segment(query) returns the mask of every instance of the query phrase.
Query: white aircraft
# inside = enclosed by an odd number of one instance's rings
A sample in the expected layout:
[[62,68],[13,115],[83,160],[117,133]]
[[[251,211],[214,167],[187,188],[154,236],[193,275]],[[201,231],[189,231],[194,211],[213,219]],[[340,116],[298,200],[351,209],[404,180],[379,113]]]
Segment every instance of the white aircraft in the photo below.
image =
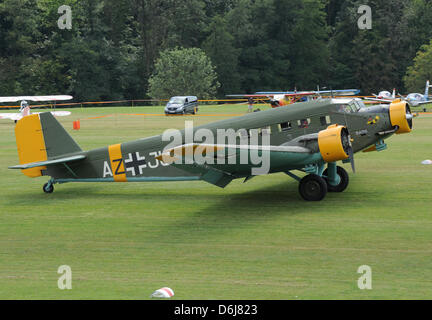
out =
[[375,98],[366,98],[366,100],[381,102],[391,102],[396,99],[396,89],[393,89],[393,92],[391,93],[388,91],[380,91],[378,95],[374,94]]
[[432,88],[432,85],[430,85],[430,81],[426,81],[425,94],[415,93],[409,93],[406,97],[399,95],[399,97],[396,97],[396,91],[394,90],[392,95],[387,91],[380,92],[379,95],[375,95],[377,98],[366,98],[366,100],[375,101],[379,102],[390,103],[397,99],[401,99],[407,101],[411,107],[418,107],[425,104],[431,104],[432,102],[429,95],[429,89]]
[[[27,101],[39,102],[48,101],[64,101],[73,99],[73,96],[63,95],[58,95],[54,96],[28,96],[6,97],[0,97],[0,103],[6,103],[17,102],[21,101],[19,113],[0,113],[0,119],[7,119],[15,121],[15,123],[22,118],[31,114],[30,107]],[[72,113],[68,111],[52,111],[51,113],[55,116],[67,116]]]

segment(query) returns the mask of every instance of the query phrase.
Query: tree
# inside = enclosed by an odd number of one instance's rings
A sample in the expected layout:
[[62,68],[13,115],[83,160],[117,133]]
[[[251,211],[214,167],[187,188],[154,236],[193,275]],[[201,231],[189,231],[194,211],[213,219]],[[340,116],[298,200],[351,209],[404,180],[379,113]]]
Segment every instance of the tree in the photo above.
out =
[[172,50],[166,50],[161,53],[155,64],[155,70],[149,81],[149,87],[148,94],[153,98],[158,99],[167,98],[178,95],[195,95],[202,99],[206,99],[213,98],[219,85],[217,81],[217,75],[211,63],[211,61],[207,56],[204,51],[198,48],[176,48]]
[[213,20],[209,27],[210,34],[204,42],[202,46],[204,50],[211,59],[212,62],[216,69],[218,80],[221,84],[218,93],[222,97],[229,93],[234,93],[240,90],[240,76],[238,72],[238,58],[240,50],[235,48],[234,43],[234,38],[228,31],[225,19],[220,16],[216,16]]
[[[330,58],[331,72],[330,79],[333,88],[346,86],[359,87],[365,95],[381,90],[396,88],[402,89],[402,76],[406,67],[405,63],[410,60],[405,55],[402,22],[408,0],[395,0],[390,2],[383,0],[350,0],[344,2],[336,20],[335,29],[330,41],[331,59]],[[373,26],[371,30],[360,30],[356,24],[360,16],[357,11],[362,4],[369,5],[372,9]]]
[[409,67],[408,68],[406,75],[404,78],[405,85],[408,90],[412,92],[422,92],[426,81],[432,79],[432,39],[429,44],[422,46],[420,50],[414,60],[414,65]]

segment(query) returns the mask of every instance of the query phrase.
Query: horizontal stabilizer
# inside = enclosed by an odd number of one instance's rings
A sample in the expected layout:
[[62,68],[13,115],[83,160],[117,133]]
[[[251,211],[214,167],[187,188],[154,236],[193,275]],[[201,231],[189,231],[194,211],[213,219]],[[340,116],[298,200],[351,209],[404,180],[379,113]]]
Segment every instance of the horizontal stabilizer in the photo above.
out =
[[51,160],[36,162],[25,164],[9,167],[9,169],[18,169],[22,170],[39,167],[43,166],[47,166],[51,165],[60,164],[76,161],[85,159],[87,157],[84,155],[75,155],[77,156],[73,156],[67,157]]

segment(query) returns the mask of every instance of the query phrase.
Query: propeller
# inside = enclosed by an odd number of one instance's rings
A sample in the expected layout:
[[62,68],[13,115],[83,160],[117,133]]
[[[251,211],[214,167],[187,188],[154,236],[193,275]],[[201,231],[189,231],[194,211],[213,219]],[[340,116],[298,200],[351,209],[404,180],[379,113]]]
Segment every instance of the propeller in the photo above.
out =
[[356,171],[355,169],[354,152],[352,145],[352,140],[350,135],[347,129],[345,128],[342,135],[342,140],[343,148],[348,156],[349,154],[349,161],[350,161],[353,173],[357,172]]
[[354,156],[354,152],[352,147],[351,145],[348,151],[349,151],[349,158],[351,165],[353,173],[356,173],[355,166]]

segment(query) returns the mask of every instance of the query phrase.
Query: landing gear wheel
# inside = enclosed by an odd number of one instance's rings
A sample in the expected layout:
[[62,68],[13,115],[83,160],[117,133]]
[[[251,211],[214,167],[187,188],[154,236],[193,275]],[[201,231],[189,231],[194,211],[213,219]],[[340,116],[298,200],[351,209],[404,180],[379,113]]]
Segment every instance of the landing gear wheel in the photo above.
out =
[[327,183],[323,178],[319,176],[314,174],[310,174],[301,180],[299,186],[299,192],[303,199],[307,201],[319,201],[323,200],[327,193]]
[[54,189],[54,188],[53,184],[49,183],[45,183],[47,184],[44,184],[43,189],[44,192],[48,194],[49,194],[53,193]]
[[[337,173],[340,178],[340,183],[336,186],[334,186],[328,183],[328,179],[324,178],[327,183],[327,187],[329,192],[341,192],[345,191],[349,184],[349,176],[347,172],[344,168],[337,166]],[[323,172],[323,176],[327,176],[328,169],[327,169]]]

